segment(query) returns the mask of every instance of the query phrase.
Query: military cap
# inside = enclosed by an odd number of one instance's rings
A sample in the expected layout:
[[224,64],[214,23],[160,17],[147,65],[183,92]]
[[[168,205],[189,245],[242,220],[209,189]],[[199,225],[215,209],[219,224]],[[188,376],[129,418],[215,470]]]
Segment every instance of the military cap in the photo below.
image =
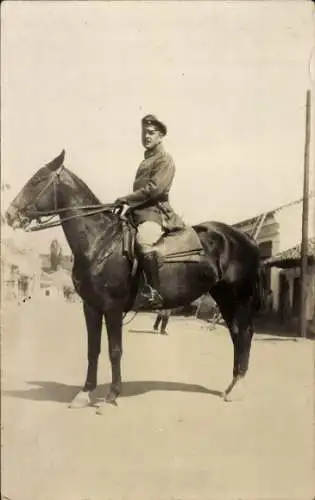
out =
[[164,134],[165,136],[167,133],[167,128],[165,124],[158,119],[157,118],[155,115],[149,114],[142,118],[142,124],[143,126],[147,125],[153,125],[158,128],[158,130]]

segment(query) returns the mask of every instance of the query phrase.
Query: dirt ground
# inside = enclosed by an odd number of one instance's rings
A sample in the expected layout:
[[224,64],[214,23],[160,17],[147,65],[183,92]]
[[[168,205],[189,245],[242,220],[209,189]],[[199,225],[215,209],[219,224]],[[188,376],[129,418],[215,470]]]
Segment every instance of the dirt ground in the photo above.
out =
[[[168,337],[151,333],[154,315],[141,313],[125,329],[122,371],[125,382],[122,396],[117,407],[108,406],[100,417],[93,406],[79,410],[71,410],[67,406],[84,380],[86,367],[86,335],[80,306],[46,298],[30,302],[2,315],[2,498],[13,500],[293,500],[312,500],[314,496],[314,341],[257,334],[253,343],[250,369],[247,379],[246,399],[241,402],[225,403],[219,394],[230,382],[232,367],[232,346],[226,330],[221,326],[212,331],[201,327],[205,324],[192,318],[170,317]],[[99,387],[95,395],[96,400],[105,394],[110,372],[104,326],[103,347],[99,370]]]

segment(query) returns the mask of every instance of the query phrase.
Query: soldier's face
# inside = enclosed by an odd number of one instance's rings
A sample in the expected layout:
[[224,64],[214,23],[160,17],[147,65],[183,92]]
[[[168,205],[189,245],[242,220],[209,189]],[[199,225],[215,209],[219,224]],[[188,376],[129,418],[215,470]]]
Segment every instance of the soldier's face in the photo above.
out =
[[145,149],[151,149],[155,146],[160,143],[163,137],[163,135],[156,127],[152,126],[145,126],[147,127],[142,127],[142,145],[143,145]]

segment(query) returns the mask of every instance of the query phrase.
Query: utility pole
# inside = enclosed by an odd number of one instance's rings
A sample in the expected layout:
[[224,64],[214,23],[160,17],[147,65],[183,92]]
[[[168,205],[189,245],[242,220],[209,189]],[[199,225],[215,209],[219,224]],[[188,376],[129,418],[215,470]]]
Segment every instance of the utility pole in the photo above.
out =
[[307,333],[306,305],[307,295],[307,284],[308,262],[308,230],[309,208],[309,155],[311,131],[310,123],[311,111],[311,91],[307,89],[306,100],[306,121],[305,138],[304,161],[303,199],[302,222],[301,260],[300,274],[301,278],[300,312],[300,333],[301,337],[306,337]]

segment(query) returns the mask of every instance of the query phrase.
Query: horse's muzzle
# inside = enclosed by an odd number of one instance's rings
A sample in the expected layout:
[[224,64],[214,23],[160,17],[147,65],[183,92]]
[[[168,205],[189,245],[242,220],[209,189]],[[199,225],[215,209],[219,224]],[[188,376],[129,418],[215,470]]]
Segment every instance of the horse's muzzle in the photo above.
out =
[[20,229],[25,227],[29,222],[28,218],[23,215],[17,208],[11,205],[7,210],[5,213],[5,219],[8,225],[14,229]]

